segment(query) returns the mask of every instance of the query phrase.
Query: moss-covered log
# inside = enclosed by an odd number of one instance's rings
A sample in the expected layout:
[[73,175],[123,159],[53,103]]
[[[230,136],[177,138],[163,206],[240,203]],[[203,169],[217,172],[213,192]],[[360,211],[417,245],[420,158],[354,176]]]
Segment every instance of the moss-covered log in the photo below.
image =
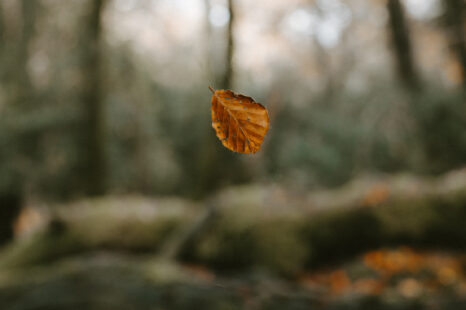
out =
[[[372,248],[395,245],[407,245],[426,248],[445,248],[461,251],[466,250],[466,169],[436,179],[426,180],[403,177],[367,182],[358,181],[340,190],[299,195],[294,195],[282,188],[253,186],[229,189],[219,194],[215,199],[217,215],[205,223],[203,229],[196,229],[197,235],[186,239],[191,241],[184,245],[182,260],[205,264],[219,270],[246,270],[257,267],[286,275],[292,275],[305,268],[320,266],[347,259],[361,252]],[[31,237],[21,239],[7,247],[0,256],[0,268],[37,264],[72,253],[101,249],[135,252],[157,253],[171,247],[167,243],[176,242],[176,235],[186,236],[181,232],[188,231],[192,225],[198,225],[198,218],[203,214],[201,206],[180,200],[151,200],[134,197],[119,197],[84,201],[68,206],[59,208],[55,216],[61,224],[61,229],[45,228]]]

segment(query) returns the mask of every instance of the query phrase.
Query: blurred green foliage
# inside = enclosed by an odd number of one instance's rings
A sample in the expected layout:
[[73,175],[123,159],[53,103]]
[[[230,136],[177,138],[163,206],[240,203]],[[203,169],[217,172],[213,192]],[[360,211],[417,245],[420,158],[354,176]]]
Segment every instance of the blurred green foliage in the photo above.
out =
[[[155,77],[163,67],[151,66],[128,44],[106,40],[102,48],[103,84],[105,113],[107,168],[107,181],[110,192],[139,192],[147,194],[179,195],[202,197],[214,190],[231,184],[247,182],[276,181],[307,189],[325,186],[338,186],[358,174],[370,172],[394,172],[404,170],[425,174],[436,174],[464,165],[466,157],[466,119],[464,95],[461,91],[437,85],[437,80],[427,76],[421,92],[409,94],[393,80],[379,72],[357,91],[348,87],[336,87],[315,92],[307,91],[308,81],[285,75],[280,67],[270,68],[276,75],[274,84],[268,88],[252,84],[239,90],[253,96],[268,107],[272,116],[271,128],[260,153],[255,157],[237,155],[225,149],[216,140],[210,125],[210,94],[207,87],[214,80],[204,68],[178,84]],[[84,105],[80,96],[82,79],[87,79],[81,68],[82,52],[80,47],[86,44],[86,37],[78,30],[86,15],[86,8],[75,3],[65,4],[42,4],[36,12],[37,22],[26,63],[10,62],[16,50],[14,33],[4,37],[6,47],[1,49],[0,65],[3,80],[0,110],[0,191],[18,188],[42,197],[65,198],[83,195],[83,159],[87,151],[82,145]],[[14,79],[15,66],[29,69],[31,89]],[[48,68],[39,81],[30,71],[40,70],[44,62]],[[187,51],[177,51],[172,57],[184,57]],[[248,83],[247,79],[238,85]]]

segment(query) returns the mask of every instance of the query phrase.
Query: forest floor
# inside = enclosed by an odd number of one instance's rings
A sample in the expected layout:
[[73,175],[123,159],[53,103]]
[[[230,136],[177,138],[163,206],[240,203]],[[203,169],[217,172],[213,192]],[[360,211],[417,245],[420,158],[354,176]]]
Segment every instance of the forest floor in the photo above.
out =
[[405,247],[370,251],[343,264],[317,270],[306,270],[292,277],[283,278],[260,270],[246,273],[226,274],[218,273],[203,265],[181,264],[162,260],[149,256],[135,256],[102,251],[74,256],[43,266],[31,267],[19,270],[3,270],[0,274],[0,309],[271,309],[372,309],[458,309],[466,309],[466,255],[441,252],[421,252]]
[[176,198],[159,199],[137,196],[122,196],[76,201],[66,205],[55,205],[32,202],[24,209],[15,225],[16,239],[0,251],[0,309],[28,310],[33,309],[211,309],[394,309],[466,309],[466,168],[435,178],[419,178],[401,175],[382,179],[357,180],[337,190],[301,193],[275,185],[250,185],[227,189],[202,203]]

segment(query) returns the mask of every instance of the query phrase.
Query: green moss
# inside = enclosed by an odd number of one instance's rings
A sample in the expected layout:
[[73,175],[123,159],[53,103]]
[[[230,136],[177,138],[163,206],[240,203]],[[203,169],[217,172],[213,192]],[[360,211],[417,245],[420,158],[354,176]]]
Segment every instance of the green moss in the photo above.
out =
[[272,271],[280,273],[284,275],[293,275],[302,269],[308,257],[308,247],[306,242],[300,233],[301,223],[297,218],[277,218],[258,223],[253,229],[252,235],[254,241],[253,256],[256,264],[267,268]]
[[[0,254],[0,267],[31,265],[44,263],[69,254],[99,249],[107,249],[133,252],[148,251],[156,252],[172,232],[189,223],[191,212],[186,203],[178,200],[157,201],[157,206],[152,206],[153,202],[139,198],[130,198],[125,199],[105,198],[95,199],[79,202],[75,205],[63,207],[58,214],[59,219],[55,219],[41,232],[26,239],[19,239],[5,248]],[[58,229],[54,223],[60,223]]]
[[342,260],[357,254],[368,248],[379,246],[382,242],[381,228],[377,219],[370,208],[358,208],[356,209],[340,209],[327,212],[323,212],[312,217],[309,221],[303,228],[304,238],[307,240],[309,249],[312,255],[309,257],[308,264],[312,266],[320,265]]
[[231,225],[227,221],[221,220],[211,231],[203,236],[194,251],[195,259],[213,266],[220,269],[243,269],[250,266],[253,261],[253,256],[252,249],[254,244],[251,232],[252,232],[251,227],[246,227],[242,225],[238,226]]
[[466,197],[462,194],[453,194],[440,197],[433,196],[418,200],[405,200],[393,201],[384,208],[378,209],[375,213],[383,228],[384,236],[385,243],[406,244],[417,246],[421,246],[446,248],[447,247],[458,249],[466,249],[466,226],[464,220],[466,217]]
[[56,234],[48,230],[47,230],[30,238],[13,243],[4,248],[0,254],[0,269],[7,268],[11,268],[29,266],[52,261],[59,257],[79,252],[83,250],[86,246],[78,237],[70,233]]
[[401,200],[391,201],[390,204],[376,209],[374,213],[383,230],[384,238],[387,241],[395,243],[411,243],[422,238],[426,230],[432,223],[436,216],[431,199],[433,198],[427,198],[420,200]]
[[[196,238],[184,259],[201,263],[220,270],[245,270],[253,268],[262,268],[284,275],[292,275],[308,267],[314,267],[345,260],[364,251],[384,246],[405,245],[466,250],[466,193],[432,194],[424,197],[389,199],[382,205],[375,207],[361,207],[353,206],[311,213],[296,208],[288,210],[274,206],[268,208],[259,198],[248,204],[244,201],[218,209],[219,215]],[[141,251],[156,252],[172,233],[192,224],[194,211],[184,207],[177,210],[167,207],[157,211],[148,218],[113,211],[113,203],[105,207],[98,207],[84,217],[65,217],[63,231],[46,230],[28,239],[20,240],[10,245],[0,253],[0,268],[4,267],[39,264],[68,254],[102,248],[135,252]]]
[[247,208],[239,206],[235,208],[229,208],[222,210],[220,217],[210,230],[203,235],[195,249],[194,255],[196,259],[220,269],[247,269],[255,266],[259,266],[283,274],[291,274],[299,270],[303,265],[307,258],[308,253],[305,242],[300,233],[301,222],[294,216],[269,216],[258,207],[251,206]]
[[184,224],[185,219],[169,216],[161,216],[156,219],[148,221],[145,221],[133,218],[123,219],[117,219],[109,217],[105,218],[100,217],[87,220],[75,221],[70,226],[70,230],[86,243],[89,247],[100,247],[114,249],[122,249],[134,251],[140,251],[157,250],[164,239],[178,227]]

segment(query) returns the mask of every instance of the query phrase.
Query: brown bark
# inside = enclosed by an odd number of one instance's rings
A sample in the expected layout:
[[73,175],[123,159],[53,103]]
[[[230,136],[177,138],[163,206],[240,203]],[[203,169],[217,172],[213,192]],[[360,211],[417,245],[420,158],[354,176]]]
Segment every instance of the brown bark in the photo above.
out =
[[387,4],[387,8],[389,15],[389,31],[391,35],[391,41],[397,66],[398,75],[406,88],[413,91],[420,89],[420,81],[413,56],[412,44],[410,37],[410,32],[402,3],[398,0],[388,0]]

